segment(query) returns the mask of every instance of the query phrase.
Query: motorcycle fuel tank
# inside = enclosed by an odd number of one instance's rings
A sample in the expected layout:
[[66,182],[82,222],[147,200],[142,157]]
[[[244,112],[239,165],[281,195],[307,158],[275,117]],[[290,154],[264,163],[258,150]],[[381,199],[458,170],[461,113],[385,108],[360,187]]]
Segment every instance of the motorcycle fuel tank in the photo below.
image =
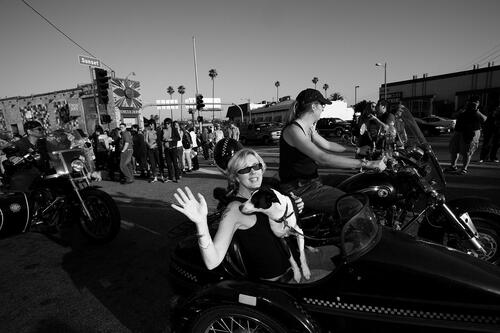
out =
[[387,205],[396,200],[397,198],[397,190],[394,183],[394,179],[385,173],[381,173],[369,171],[360,173],[348,178],[338,185],[339,189],[347,193],[361,192],[368,196],[371,204],[376,205]]

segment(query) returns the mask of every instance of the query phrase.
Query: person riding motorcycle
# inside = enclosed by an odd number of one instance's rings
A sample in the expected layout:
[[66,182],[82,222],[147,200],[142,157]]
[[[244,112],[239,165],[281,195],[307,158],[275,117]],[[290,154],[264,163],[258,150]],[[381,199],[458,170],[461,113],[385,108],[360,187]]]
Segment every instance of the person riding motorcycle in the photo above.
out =
[[[28,191],[34,181],[48,166],[48,156],[45,143],[45,131],[40,122],[32,120],[25,123],[24,128],[26,132],[26,136],[17,141],[10,147],[6,151],[8,161],[6,164],[6,186],[13,191]],[[23,156],[30,153],[40,154],[40,160],[27,164],[16,166],[23,160]]]
[[292,107],[290,121],[283,130],[280,140],[280,154],[279,173],[282,193],[288,193],[292,192],[302,198],[306,207],[316,211],[331,213],[335,213],[335,201],[345,193],[323,182],[318,176],[318,165],[339,168],[362,168],[384,170],[386,166],[384,160],[369,161],[341,156],[334,153],[346,152],[349,148],[333,142],[329,142],[318,134],[314,128],[315,123],[319,120],[326,104],[332,104],[320,92],[314,89],[305,89],[299,93]]

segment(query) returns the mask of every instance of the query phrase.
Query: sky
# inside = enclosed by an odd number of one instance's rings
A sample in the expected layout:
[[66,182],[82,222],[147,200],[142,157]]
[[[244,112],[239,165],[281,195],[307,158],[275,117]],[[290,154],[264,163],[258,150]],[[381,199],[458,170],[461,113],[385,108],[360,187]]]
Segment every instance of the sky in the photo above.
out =
[[[184,98],[194,97],[196,90],[193,51],[193,35],[196,39],[198,90],[206,97],[212,97],[212,81],[207,74],[211,68],[217,69],[218,75],[214,80],[215,97],[220,97],[224,103],[243,103],[249,100],[253,103],[276,100],[275,82],[280,81],[279,97],[290,95],[293,99],[302,89],[313,87],[312,78],[319,77],[317,87],[320,91],[326,82],[329,86],[328,95],[339,91],[350,105],[354,103],[354,87],[358,84],[357,100],[378,100],[378,88],[384,83],[384,68],[375,66],[376,62],[387,63],[387,82],[406,80],[426,73],[430,76],[469,69],[479,59],[483,68],[489,59],[500,65],[500,21],[497,16],[500,11],[500,1],[426,0],[337,1],[331,0],[246,0],[165,1],[159,0],[25,0],[73,40],[116,72],[116,76],[123,78],[133,71],[137,75],[129,77],[141,82],[141,97],[144,104],[170,98],[166,92],[168,86],[184,85],[187,89]],[[0,0],[0,97],[23,96],[73,88],[78,84],[91,82],[88,67],[78,64],[78,55],[89,55],[63,36],[20,0]],[[156,108],[146,108],[143,113],[156,113]]]

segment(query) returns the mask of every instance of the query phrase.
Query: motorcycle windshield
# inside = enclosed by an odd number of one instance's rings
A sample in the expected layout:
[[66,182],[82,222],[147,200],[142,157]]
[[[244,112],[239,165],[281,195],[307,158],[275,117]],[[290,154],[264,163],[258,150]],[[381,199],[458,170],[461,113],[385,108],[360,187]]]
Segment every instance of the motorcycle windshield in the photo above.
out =
[[369,205],[368,199],[365,195],[359,194],[348,194],[338,199],[337,204],[337,208],[341,221],[347,221],[342,228],[341,237],[341,245],[343,254],[349,261],[353,261],[367,253],[374,248],[380,239],[380,228],[375,215]]
[[[78,148],[75,148],[75,138],[73,135],[62,130],[57,130],[48,134],[45,141],[46,143],[46,150],[48,154],[51,168],[59,175],[66,174],[69,172],[71,162],[76,159],[86,160],[82,149]],[[86,161],[87,165],[88,161]]]
[[[437,189],[444,190],[445,184],[446,184],[443,172],[440,166],[436,156],[431,146],[426,139],[410,111],[405,108],[402,113],[400,118],[396,117],[396,122],[399,122],[400,126],[396,126],[398,133],[407,149],[414,148],[422,149],[423,156],[421,162],[428,164],[431,168],[431,172],[425,176],[427,180],[437,185]],[[404,133],[399,132],[404,128]]]

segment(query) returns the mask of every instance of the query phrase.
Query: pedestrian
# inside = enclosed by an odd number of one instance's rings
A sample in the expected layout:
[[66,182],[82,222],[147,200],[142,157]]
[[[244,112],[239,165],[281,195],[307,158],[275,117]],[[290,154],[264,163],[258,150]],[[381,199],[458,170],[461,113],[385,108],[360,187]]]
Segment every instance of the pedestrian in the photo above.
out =
[[[451,156],[451,165],[444,170],[450,172],[457,172],[463,175],[467,174],[471,158],[478,146],[481,130],[481,126],[487,118],[479,110],[479,104],[480,106],[479,96],[472,96],[468,101],[464,111],[458,115],[454,133],[450,140],[449,149]],[[460,171],[457,165],[460,155],[461,155],[463,167]]]
[[201,136],[201,141],[204,159],[207,160],[210,158],[209,151],[209,146],[210,140],[209,142],[208,128],[203,126]]
[[148,156],[150,164],[152,178],[149,183],[153,183],[159,180],[164,183],[163,173],[162,170],[159,169],[160,167],[158,143],[157,134],[156,130],[154,128],[154,122],[148,122],[144,137],[147,148]]
[[239,141],[240,131],[239,129],[234,122],[235,121],[230,121],[230,123],[228,131],[228,137],[233,139],[237,141]]
[[174,130],[172,125],[172,121],[170,118],[166,118],[163,123],[162,136],[162,140],[164,155],[164,160],[167,166],[168,173],[168,177],[167,181],[171,181],[176,182],[181,178],[178,160],[178,156],[177,145],[180,140],[179,136],[178,131]]
[[131,134],[127,129],[125,122],[120,124],[121,137],[121,141],[120,146],[121,144],[120,159],[120,169],[123,174],[125,178],[121,183],[124,184],[129,184],[134,182],[133,167],[132,163],[133,147],[133,142]]
[[483,142],[482,147],[480,152],[480,156],[479,163],[483,163],[485,161],[494,162],[498,163],[499,161],[497,156],[497,152],[499,147],[500,135],[500,105],[491,111],[483,125],[482,130],[483,138]]
[[110,143],[110,151],[108,159],[108,169],[109,179],[114,182],[116,173],[117,172],[119,173],[118,180],[122,180],[123,176],[120,169],[120,157],[121,147],[120,143],[121,141],[120,128],[115,128],[110,131],[110,137],[112,141]]
[[140,171],[140,178],[148,178],[148,173],[149,173],[147,161],[147,148],[144,137],[143,133],[139,129],[139,125],[135,124],[131,126],[131,131],[133,143],[133,152],[134,162],[133,166]]
[[217,124],[215,125],[214,138],[214,144],[215,144],[224,138],[224,134],[222,130],[221,129],[219,124]]
[[201,143],[199,139],[199,137],[195,131],[194,127],[190,127],[189,132],[191,139],[192,143],[191,158],[193,168],[191,169],[195,170],[199,170],[198,153],[199,147]]
[[183,135],[183,131],[181,129],[180,124],[176,121],[175,120],[172,124],[173,128],[173,132],[175,136],[176,140],[176,146],[177,166],[181,172],[180,171],[179,178],[179,179],[182,178],[183,162],[182,164],[183,154],[183,150],[184,150],[182,142]]
[[106,168],[110,146],[109,145],[112,140],[103,130],[101,126],[97,126],[95,131],[92,137],[93,145],[95,152],[96,160],[95,161],[96,166],[96,170],[102,170]]
[[183,150],[182,157],[181,162],[182,160],[182,167],[183,173],[190,172],[192,171],[191,150],[193,145],[192,143],[192,139],[190,133],[186,130],[184,126],[180,126],[180,131],[182,139],[182,144]]

